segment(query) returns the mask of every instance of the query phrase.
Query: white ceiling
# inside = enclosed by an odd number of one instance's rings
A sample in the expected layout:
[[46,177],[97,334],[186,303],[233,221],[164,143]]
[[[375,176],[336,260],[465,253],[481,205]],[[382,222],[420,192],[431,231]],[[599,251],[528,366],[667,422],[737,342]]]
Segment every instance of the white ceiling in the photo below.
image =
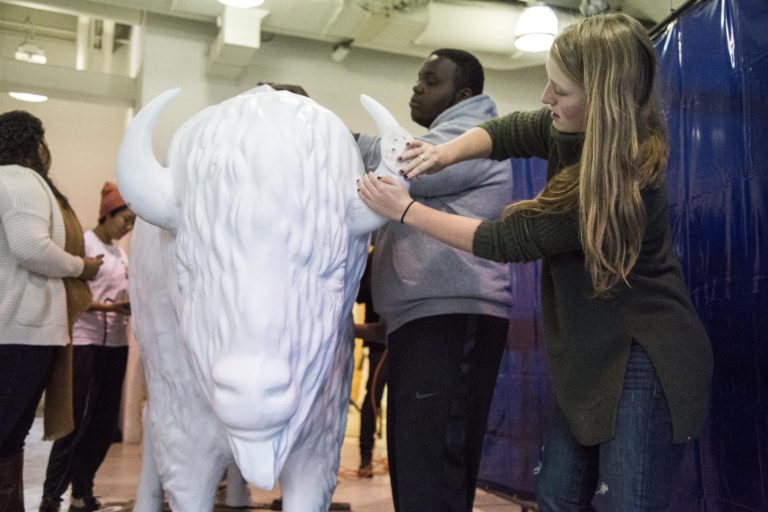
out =
[[[26,73],[39,73],[40,69],[13,60],[14,41],[29,32],[29,20],[33,23],[37,37],[69,47],[73,53],[77,44],[78,16],[83,14],[93,20],[111,20],[116,22],[113,52],[126,46],[130,40],[131,27],[141,25],[147,13],[211,24],[211,32],[220,34],[211,41],[208,74],[218,79],[236,79],[260,46],[268,44],[273,33],[322,42],[330,47],[345,40],[354,47],[424,58],[435,48],[446,47],[462,48],[475,53],[488,69],[507,70],[544,64],[546,53],[524,53],[514,48],[514,25],[527,3],[519,0],[431,0],[425,9],[381,9],[382,5],[403,4],[410,0],[266,0],[262,7],[247,11],[225,8],[215,0],[0,0],[0,41],[6,41],[0,61],[0,89],[10,89],[10,85],[40,85],[40,79]],[[590,0],[625,12],[641,20],[649,27],[664,19],[686,0]],[[588,0],[546,0],[556,10],[562,27],[572,22],[579,13],[580,4]],[[129,85],[116,76],[103,89],[106,102],[112,96],[118,96],[120,102],[127,101]],[[60,83],[75,81],[78,77],[61,74],[61,79],[48,80],[52,87],[61,87]],[[85,85],[72,83],[72,90],[82,90]],[[121,75],[119,71],[108,71],[113,75]]]
[[[404,0],[267,0],[262,8],[270,13],[261,24],[262,34],[276,33],[324,41],[331,43],[353,38],[352,46],[422,57],[437,46],[459,47],[480,53],[486,65],[498,68],[516,68],[541,63],[543,55],[528,55],[516,52],[512,43],[514,22],[526,3],[522,1],[432,0],[427,8],[406,12],[395,10],[384,14],[367,11],[359,7],[364,3],[384,5],[390,2],[401,4]],[[76,15],[81,14],[112,19],[127,25],[140,23],[142,13],[148,12],[215,23],[225,10],[216,0],[1,0],[0,5],[0,30],[23,30],[25,17],[30,17],[34,21],[37,34],[74,40],[77,26]],[[684,0],[600,0],[612,9],[621,10],[641,20],[650,27],[665,17]],[[573,20],[583,0],[547,0],[548,4],[556,8],[563,26]]]
[[[223,6],[215,0],[3,0],[0,4],[15,5],[55,12],[80,13],[98,10],[105,14],[107,6],[112,6],[114,15],[118,17],[132,10],[147,11],[200,20],[212,19],[221,14]],[[637,18],[651,23],[657,23],[682,4],[682,0],[601,0],[613,10],[620,10]],[[457,4],[476,4],[479,9],[489,8],[486,4],[524,5],[533,1],[517,0],[490,0],[486,1],[458,0],[432,0],[432,3]],[[577,13],[583,0],[545,0],[547,4],[553,7]],[[291,4],[302,3],[306,5],[324,3],[326,0],[307,0],[300,2],[293,0],[266,0],[267,5],[274,7],[280,4]],[[360,0],[335,0],[336,3],[347,4],[360,3]],[[371,2],[385,4],[387,0],[368,0]]]

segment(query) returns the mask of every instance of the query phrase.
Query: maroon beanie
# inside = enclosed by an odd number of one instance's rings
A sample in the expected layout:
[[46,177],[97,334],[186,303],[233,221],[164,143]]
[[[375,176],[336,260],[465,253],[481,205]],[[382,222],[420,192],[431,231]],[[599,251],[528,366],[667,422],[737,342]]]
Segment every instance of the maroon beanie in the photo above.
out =
[[112,182],[105,182],[101,192],[101,201],[99,213],[99,219],[105,218],[110,213],[116,209],[126,205],[126,204],[119,192],[116,184]]

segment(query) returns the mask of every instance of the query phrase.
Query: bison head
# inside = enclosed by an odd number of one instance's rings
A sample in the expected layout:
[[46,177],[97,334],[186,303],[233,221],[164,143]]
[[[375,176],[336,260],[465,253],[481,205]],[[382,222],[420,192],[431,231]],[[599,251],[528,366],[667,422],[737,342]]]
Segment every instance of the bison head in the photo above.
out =
[[[162,167],[151,153],[151,134],[158,115],[178,90],[166,91],[141,110],[127,130],[118,160],[118,184],[129,206],[145,220],[174,233],[175,268],[179,284],[177,311],[181,332],[195,376],[230,437],[230,443],[242,472],[251,483],[271,488],[328,373],[355,296],[368,244],[367,232],[382,222],[357,199],[355,180],[365,172],[352,134],[336,115],[307,98],[262,86],[203,110],[184,124],[175,134],[169,150],[169,168]],[[384,108],[366,99],[392,155],[400,152],[407,137]],[[384,164],[378,172],[394,172]]]

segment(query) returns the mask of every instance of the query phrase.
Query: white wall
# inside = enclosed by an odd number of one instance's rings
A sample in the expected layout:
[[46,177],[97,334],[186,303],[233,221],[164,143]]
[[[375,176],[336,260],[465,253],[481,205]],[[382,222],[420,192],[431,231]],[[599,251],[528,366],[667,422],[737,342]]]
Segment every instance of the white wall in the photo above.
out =
[[[334,111],[355,131],[374,131],[374,125],[360,105],[358,98],[362,92],[376,99],[390,109],[403,126],[414,133],[420,133],[425,130],[411,122],[408,104],[422,59],[356,48],[352,49],[347,59],[340,64],[330,60],[331,44],[276,36],[273,40],[262,44],[252,61],[251,66],[240,80],[244,87],[254,84],[260,80],[301,84],[315,100]],[[538,98],[547,77],[542,66],[520,70],[503,72],[486,70],[486,83],[485,92],[496,100],[500,114],[513,110],[537,108],[541,105]]]
[[144,31],[142,63],[139,79],[139,103],[143,105],[160,93],[172,87],[182,87],[182,92],[169,106],[159,120],[154,137],[156,153],[159,161],[164,162],[167,148],[174,131],[187,119],[206,106],[217,103],[242,91],[243,87],[238,84],[209,81],[205,75],[206,57],[209,43],[216,37],[215,27],[210,24],[149,14]]
[[[148,15],[145,33],[143,64],[140,87],[142,104],[166,89],[181,85],[182,91],[159,120],[154,139],[158,159],[163,162],[167,146],[174,131],[185,120],[201,109],[256,86],[258,81],[267,81],[300,84],[307,90],[311,97],[340,116],[353,131],[374,131],[375,127],[359,103],[361,92],[373,97],[390,109],[403,126],[415,133],[421,133],[424,129],[411,122],[408,102],[422,59],[355,48],[343,63],[335,63],[330,58],[331,44],[278,35],[262,45],[237,83],[219,82],[205,78],[207,48],[216,35],[211,25],[194,22],[182,22],[158,15]],[[496,100],[500,113],[523,109],[540,108],[539,96],[546,82],[545,69],[541,66],[513,71],[486,71],[486,91]]]

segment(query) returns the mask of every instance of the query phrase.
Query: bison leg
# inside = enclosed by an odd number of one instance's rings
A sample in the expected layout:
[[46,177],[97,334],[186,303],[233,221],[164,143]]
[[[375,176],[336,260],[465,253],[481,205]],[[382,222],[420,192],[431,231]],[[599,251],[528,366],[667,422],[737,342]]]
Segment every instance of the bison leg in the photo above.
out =
[[300,448],[294,449],[281,472],[280,481],[283,503],[283,509],[287,512],[327,512],[330,506],[333,493],[335,489],[337,480],[338,457],[318,447],[306,444]]
[[145,407],[145,411],[143,415],[143,431],[142,454],[141,468],[139,482],[134,509],[135,512],[162,512],[163,508],[163,490],[160,481],[155,459],[153,446],[154,442],[153,437],[151,423],[148,419],[148,414]]
[[288,457],[280,475],[280,483],[283,497],[284,511],[289,512],[327,512],[336,486],[341,447],[345,431],[353,366],[352,361],[352,353],[353,343],[350,322],[341,338],[335,357],[333,366],[325,387],[319,392],[301,436]]

